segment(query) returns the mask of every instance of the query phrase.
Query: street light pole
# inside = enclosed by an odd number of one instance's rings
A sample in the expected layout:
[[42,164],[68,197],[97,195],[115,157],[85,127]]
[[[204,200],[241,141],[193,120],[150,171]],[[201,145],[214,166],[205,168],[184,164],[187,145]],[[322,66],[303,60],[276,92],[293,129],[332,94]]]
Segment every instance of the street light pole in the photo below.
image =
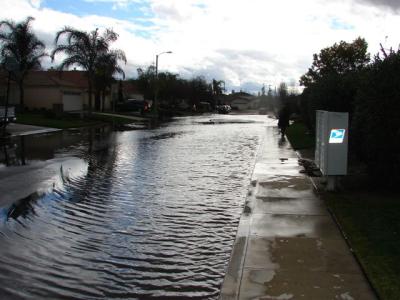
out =
[[156,79],[155,86],[156,84],[155,91],[154,100],[152,106],[152,108],[153,112],[157,113],[157,102],[159,86],[158,81],[158,60],[160,55],[165,54],[170,54],[173,52],[171,51],[164,51],[166,52],[162,52],[156,55],[156,62],[155,79]]

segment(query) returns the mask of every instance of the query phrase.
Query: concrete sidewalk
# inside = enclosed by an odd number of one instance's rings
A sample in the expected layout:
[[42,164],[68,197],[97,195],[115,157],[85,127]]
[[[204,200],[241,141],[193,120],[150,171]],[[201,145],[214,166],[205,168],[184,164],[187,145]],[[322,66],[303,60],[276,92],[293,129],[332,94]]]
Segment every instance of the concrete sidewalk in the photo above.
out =
[[11,123],[7,125],[7,133],[8,133],[12,136],[19,136],[35,134],[40,134],[58,131],[62,130],[60,129],[52,128],[39,126],[29,125],[15,123]]
[[322,201],[314,194],[312,184],[307,177],[299,173],[301,169],[298,164],[297,156],[286,141],[281,141],[277,129],[273,127],[267,127],[264,142],[260,149],[252,178],[252,182],[238,229],[237,235],[221,292],[221,299],[361,299],[377,299]]
[[148,118],[136,116],[131,115],[127,115],[115,113],[108,113],[96,112],[92,112],[93,115],[101,115],[113,117],[123,117],[121,118],[129,119],[135,121],[149,121],[150,119]]

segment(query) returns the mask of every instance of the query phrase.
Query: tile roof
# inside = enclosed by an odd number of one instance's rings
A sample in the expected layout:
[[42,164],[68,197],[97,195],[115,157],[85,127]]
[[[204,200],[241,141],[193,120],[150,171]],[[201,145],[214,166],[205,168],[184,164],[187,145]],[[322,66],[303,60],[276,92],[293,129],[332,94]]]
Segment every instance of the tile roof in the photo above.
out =
[[[29,87],[66,87],[84,90],[88,88],[87,78],[84,71],[65,71],[50,70],[46,71],[33,71],[29,72],[24,81],[24,86]],[[4,87],[7,83],[8,75],[5,71],[0,69],[0,85]],[[10,82],[13,83],[13,81]]]
[[30,85],[51,86],[60,86],[73,87],[83,89],[87,89],[88,85],[86,75],[84,71],[65,71],[49,70],[47,71],[34,71],[29,73],[25,80],[26,85]]

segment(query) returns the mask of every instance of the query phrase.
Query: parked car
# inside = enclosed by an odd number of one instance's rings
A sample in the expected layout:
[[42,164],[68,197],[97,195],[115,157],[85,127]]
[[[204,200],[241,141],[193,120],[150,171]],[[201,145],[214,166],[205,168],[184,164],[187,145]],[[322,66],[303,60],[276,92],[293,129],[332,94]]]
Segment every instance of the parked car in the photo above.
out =
[[221,114],[227,114],[231,112],[231,107],[228,105],[218,105],[216,108],[218,113]]
[[129,99],[123,103],[117,105],[117,110],[120,111],[124,111],[128,112],[129,111],[138,111],[142,114],[143,114],[149,110],[149,103],[145,100],[131,99]]
[[4,106],[0,106],[0,124],[2,124],[16,121],[15,110],[15,108],[11,106],[12,107],[8,107],[7,114],[7,118],[6,115],[6,110]]

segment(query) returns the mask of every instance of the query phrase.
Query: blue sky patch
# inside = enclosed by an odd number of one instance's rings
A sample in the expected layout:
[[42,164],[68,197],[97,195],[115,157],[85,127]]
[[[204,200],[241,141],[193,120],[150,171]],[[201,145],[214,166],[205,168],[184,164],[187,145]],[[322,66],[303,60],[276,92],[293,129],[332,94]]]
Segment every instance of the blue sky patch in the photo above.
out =
[[205,4],[201,3],[196,3],[198,4],[194,4],[194,6],[199,8],[204,9],[207,7]]
[[147,19],[153,17],[147,13],[151,11],[149,4],[145,1],[140,3],[130,2],[123,6],[119,7],[111,1],[110,2],[102,1],[93,1],[77,0],[73,1],[67,0],[44,0],[41,6],[55,10],[80,16],[95,15],[134,22],[138,19],[141,19],[141,25],[148,26],[152,25],[150,21],[146,23],[143,19]]
[[335,18],[331,20],[330,28],[337,30],[353,30],[354,28],[354,26],[350,24],[346,23],[343,21],[337,18]]

